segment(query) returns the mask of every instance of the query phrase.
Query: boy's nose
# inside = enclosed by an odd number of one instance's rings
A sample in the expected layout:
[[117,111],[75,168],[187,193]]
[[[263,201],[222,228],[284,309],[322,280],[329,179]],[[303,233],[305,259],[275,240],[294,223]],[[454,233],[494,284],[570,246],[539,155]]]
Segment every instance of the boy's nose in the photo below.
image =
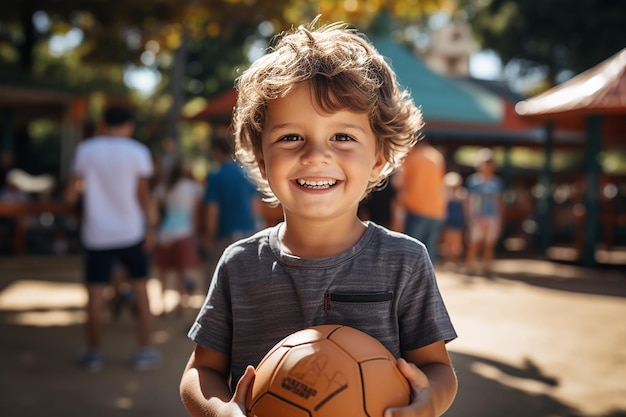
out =
[[320,164],[324,165],[328,164],[330,158],[330,154],[329,150],[325,144],[317,143],[310,141],[305,145],[301,159],[303,164],[308,165],[315,165]]

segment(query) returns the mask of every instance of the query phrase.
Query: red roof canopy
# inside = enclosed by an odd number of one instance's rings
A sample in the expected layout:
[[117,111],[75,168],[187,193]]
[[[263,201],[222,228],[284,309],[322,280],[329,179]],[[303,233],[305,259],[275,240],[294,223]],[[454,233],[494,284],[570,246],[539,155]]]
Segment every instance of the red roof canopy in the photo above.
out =
[[608,59],[571,79],[541,94],[516,104],[516,111],[523,116],[545,119],[549,116],[553,118],[590,115],[594,114],[601,115],[626,115],[626,47]]
[[221,122],[229,122],[232,116],[233,108],[235,106],[237,99],[237,92],[234,88],[225,91],[209,100],[204,108],[199,112],[185,119],[190,120],[205,120]]

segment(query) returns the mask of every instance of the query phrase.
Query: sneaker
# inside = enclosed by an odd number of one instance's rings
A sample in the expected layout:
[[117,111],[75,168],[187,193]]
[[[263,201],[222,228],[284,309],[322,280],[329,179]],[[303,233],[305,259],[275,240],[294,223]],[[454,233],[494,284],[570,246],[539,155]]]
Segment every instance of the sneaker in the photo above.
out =
[[79,364],[86,369],[91,372],[98,372],[102,370],[104,366],[103,358],[101,353],[97,351],[87,351],[80,355],[79,360]]
[[154,369],[159,365],[160,361],[160,356],[158,352],[153,348],[141,348],[136,350],[133,359],[133,366],[135,370],[142,371],[146,371]]

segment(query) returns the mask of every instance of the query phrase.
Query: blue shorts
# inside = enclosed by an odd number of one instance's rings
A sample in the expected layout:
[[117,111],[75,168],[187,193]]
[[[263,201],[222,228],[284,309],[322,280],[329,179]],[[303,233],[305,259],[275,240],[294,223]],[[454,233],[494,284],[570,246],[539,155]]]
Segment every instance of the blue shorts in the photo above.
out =
[[118,263],[126,269],[131,279],[144,279],[148,277],[149,256],[143,249],[143,241],[138,244],[128,247],[100,250],[94,250],[86,249],[85,256],[85,279],[86,283],[97,283],[106,284],[110,282],[113,274],[114,267]]

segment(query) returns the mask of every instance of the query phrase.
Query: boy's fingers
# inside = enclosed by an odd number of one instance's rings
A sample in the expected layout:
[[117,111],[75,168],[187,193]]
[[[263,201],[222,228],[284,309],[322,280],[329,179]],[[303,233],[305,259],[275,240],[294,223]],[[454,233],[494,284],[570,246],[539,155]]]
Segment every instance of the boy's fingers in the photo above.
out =
[[233,400],[241,406],[245,412],[245,404],[247,396],[248,391],[253,383],[255,375],[255,371],[253,367],[249,365],[246,369],[244,373],[238,382],[234,395]]
[[400,371],[407,379],[414,390],[417,388],[421,388],[428,385],[429,383],[428,379],[424,373],[414,364],[409,362],[402,358],[397,360],[397,366]]

